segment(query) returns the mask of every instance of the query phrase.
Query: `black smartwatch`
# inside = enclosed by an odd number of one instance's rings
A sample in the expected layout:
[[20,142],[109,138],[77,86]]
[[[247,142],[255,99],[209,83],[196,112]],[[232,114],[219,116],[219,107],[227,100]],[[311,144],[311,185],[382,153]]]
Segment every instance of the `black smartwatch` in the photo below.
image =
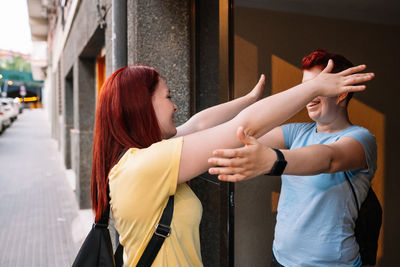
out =
[[278,176],[282,175],[287,164],[287,162],[284,157],[283,153],[279,150],[274,148],[271,148],[276,152],[277,156],[277,159],[271,169],[270,173],[266,174],[267,175],[274,176]]

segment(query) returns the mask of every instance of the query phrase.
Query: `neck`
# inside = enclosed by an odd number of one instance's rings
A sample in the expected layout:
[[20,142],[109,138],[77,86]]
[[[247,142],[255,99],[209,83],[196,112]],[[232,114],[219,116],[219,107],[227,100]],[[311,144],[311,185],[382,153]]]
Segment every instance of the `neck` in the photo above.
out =
[[334,119],[328,122],[316,122],[317,126],[317,132],[324,133],[328,133],[337,132],[343,130],[352,125],[350,121],[348,116],[347,109],[343,109],[337,114],[336,115]]

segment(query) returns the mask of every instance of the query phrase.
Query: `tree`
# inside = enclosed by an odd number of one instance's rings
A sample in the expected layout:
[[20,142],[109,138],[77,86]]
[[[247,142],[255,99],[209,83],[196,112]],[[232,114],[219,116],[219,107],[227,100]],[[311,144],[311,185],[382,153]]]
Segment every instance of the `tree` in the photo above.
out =
[[25,61],[20,55],[14,55],[13,54],[12,59],[4,59],[0,58],[0,67],[7,70],[11,70],[27,72],[31,72],[31,67],[30,62]]

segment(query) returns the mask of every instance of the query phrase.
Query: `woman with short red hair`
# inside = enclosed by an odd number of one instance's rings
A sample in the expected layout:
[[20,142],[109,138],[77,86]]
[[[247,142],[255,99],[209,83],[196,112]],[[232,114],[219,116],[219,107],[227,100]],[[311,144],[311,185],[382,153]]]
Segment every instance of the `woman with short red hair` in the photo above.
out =
[[[245,146],[237,149],[219,149],[208,161],[217,167],[210,168],[210,173],[219,175],[221,181],[240,181],[271,172],[271,162],[281,155],[272,174],[280,176],[282,181],[272,249],[274,256],[270,267],[292,266],[339,267],[368,265],[374,261],[371,257],[363,256],[365,251],[357,242],[355,231],[356,219],[358,215],[358,199],[360,204],[366,199],[371,182],[375,175],[377,154],[376,138],[366,128],[351,124],[347,108],[353,93],[344,93],[333,97],[317,96],[305,106],[312,123],[290,123],[276,127],[258,140],[239,131],[237,136]],[[323,72],[329,61],[333,60],[335,66],[331,73],[340,72],[354,65],[343,56],[317,49],[302,59],[303,75],[303,83],[307,83]],[[368,239],[368,248],[374,248],[373,240]],[[373,256],[372,250],[367,253]]]
[[202,266],[199,237],[199,227],[202,211],[201,203],[185,182],[208,170],[209,166],[207,160],[214,149],[222,147],[234,148],[242,145],[234,133],[240,125],[248,133],[256,137],[264,134],[293,115],[315,97],[319,95],[332,96],[345,92],[365,90],[365,86],[353,85],[372,79],[373,74],[356,74],[366,68],[361,65],[336,74],[329,73],[333,66],[331,62],[322,73],[313,79],[279,94],[257,101],[261,95],[265,80],[263,74],[253,90],[246,96],[201,112],[192,117],[188,122],[176,128],[174,118],[177,107],[171,100],[170,93],[164,81],[154,68],[142,66],[130,66],[119,69],[107,79],[100,94],[96,114],[93,150],[93,165],[91,185],[92,191],[92,202],[97,222],[107,207],[108,196],[116,228],[120,236],[120,242],[124,247],[125,266],[136,266],[152,236],[170,196],[174,195],[174,205],[170,236],[166,238],[154,261],[152,266]]

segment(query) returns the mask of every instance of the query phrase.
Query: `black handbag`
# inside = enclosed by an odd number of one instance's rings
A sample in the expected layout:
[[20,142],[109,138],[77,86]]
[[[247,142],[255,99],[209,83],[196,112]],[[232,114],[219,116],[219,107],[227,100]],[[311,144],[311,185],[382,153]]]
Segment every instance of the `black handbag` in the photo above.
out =
[[[114,255],[108,226],[108,222],[110,206],[108,204],[107,208],[98,223],[94,223],[92,228],[82,245],[71,267],[121,267],[123,263],[123,248],[121,244],[119,244]],[[149,267],[153,262],[165,239],[170,235],[171,231],[170,225],[172,220],[174,201],[174,197],[172,194],[169,199],[153,235],[139,261],[136,267]]]

